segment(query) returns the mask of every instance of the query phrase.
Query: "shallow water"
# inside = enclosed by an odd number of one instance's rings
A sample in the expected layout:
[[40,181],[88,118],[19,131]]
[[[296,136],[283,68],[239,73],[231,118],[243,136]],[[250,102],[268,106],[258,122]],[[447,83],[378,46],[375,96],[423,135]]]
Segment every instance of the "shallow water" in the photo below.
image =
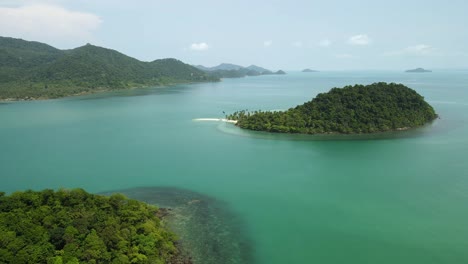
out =
[[163,221],[169,229],[177,234],[178,242],[180,245],[181,254],[195,263],[210,264],[215,264],[224,263],[228,264],[243,263],[254,263],[252,249],[252,245],[244,230],[245,226],[236,215],[232,214],[223,202],[201,194],[194,192],[177,188],[167,187],[143,187],[107,192],[102,194],[108,195],[116,192],[125,194],[129,198],[136,199],[169,210],[167,215],[163,217]]
[[[92,192],[99,192],[137,187],[170,186],[197,192],[222,202],[227,212],[234,214],[244,226],[241,230],[251,241],[252,253],[257,263],[468,263],[468,209],[468,164],[465,157],[468,149],[468,71],[442,71],[428,74],[411,74],[395,72],[349,72],[293,73],[283,76],[263,76],[239,79],[227,79],[222,82],[125,91],[56,100],[1,104],[0,110],[0,168],[1,190],[8,192],[25,189],[68,188],[80,187]],[[230,124],[215,122],[193,122],[194,118],[221,118],[224,114],[244,109],[257,110],[286,109],[309,100],[318,93],[327,91],[332,87],[358,83],[368,84],[376,81],[401,82],[415,89],[432,104],[441,118],[423,129],[399,137],[353,140],[313,140],[306,136],[269,134],[244,131]]]

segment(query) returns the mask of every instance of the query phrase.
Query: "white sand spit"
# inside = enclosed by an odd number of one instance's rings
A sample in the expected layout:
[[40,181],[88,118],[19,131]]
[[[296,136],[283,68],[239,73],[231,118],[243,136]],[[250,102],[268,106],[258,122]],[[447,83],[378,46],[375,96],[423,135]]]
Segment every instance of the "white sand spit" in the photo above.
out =
[[195,118],[197,119],[193,119],[193,121],[209,121],[220,122],[224,122],[236,124],[237,122],[237,120],[232,120],[220,118]]

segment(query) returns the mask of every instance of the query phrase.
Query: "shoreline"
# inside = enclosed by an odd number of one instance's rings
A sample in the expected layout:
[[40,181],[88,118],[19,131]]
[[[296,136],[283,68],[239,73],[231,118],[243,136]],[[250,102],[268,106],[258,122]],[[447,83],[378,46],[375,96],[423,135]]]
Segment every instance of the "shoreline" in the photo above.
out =
[[121,88],[107,88],[99,87],[94,90],[89,91],[85,91],[74,94],[67,95],[58,97],[31,97],[27,96],[23,98],[0,98],[0,103],[5,102],[13,102],[36,101],[51,100],[79,96],[88,95],[108,92],[115,91],[119,91],[139,89],[143,89],[152,87],[157,88],[163,88],[183,84],[192,84],[205,83],[220,82],[221,80],[217,81],[213,81],[193,82],[177,82],[165,84],[155,85],[148,85],[136,86]]
[[298,133],[278,132],[259,130],[254,130],[241,127],[237,125],[238,120],[234,120],[222,118],[197,118],[191,120],[197,122],[223,122],[233,124],[237,127],[243,130],[252,131],[262,133],[280,134],[285,135],[296,135],[319,136],[353,136],[380,135],[390,133],[394,133],[403,132],[420,128],[428,125],[433,123],[437,119],[441,119],[438,116],[437,118],[423,125],[414,127],[405,127],[392,129],[384,131],[378,131],[370,133],[346,133],[334,132],[316,133],[312,134],[308,133]]
[[192,121],[197,121],[195,122],[203,121],[222,122],[234,124],[237,124],[238,121],[236,120],[227,119],[223,118],[194,118],[196,119],[192,119]]
[[299,133],[281,132],[277,132],[261,130],[254,130],[246,128],[243,128],[237,125],[237,121],[233,124],[242,130],[255,132],[260,133],[280,135],[289,135],[312,136],[318,136],[318,137],[322,136],[351,137],[356,136],[360,137],[361,136],[365,137],[366,136],[383,136],[387,134],[396,133],[401,133],[419,129],[427,126],[431,124],[437,120],[433,120],[423,125],[413,127],[409,127],[397,128],[383,131],[379,131],[368,133],[344,133],[336,132],[314,133],[315,134],[307,133]]

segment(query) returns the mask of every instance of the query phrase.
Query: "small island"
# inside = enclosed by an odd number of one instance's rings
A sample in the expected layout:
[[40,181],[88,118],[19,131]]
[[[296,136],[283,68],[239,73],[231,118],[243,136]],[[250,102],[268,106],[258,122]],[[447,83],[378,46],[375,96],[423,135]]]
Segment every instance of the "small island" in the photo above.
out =
[[423,125],[436,119],[437,115],[432,107],[415,91],[401,84],[379,82],[369,85],[357,85],[331,89],[329,92],[319,94],[312,100],[303,104],[285,111],[257,111],[253,112],[239,111],[225,117],[229,120],[237,120],[236,125],[242,128],[259,131],[286,133],[319,134],[358,134],[405,130]]
[[282,70],[279,70],[277,71],[273,74],[280,75],[285,75],[286,73],[286,72]]
[[404,72],[411,73],[426,73],[431,72],[433,71],[422,68],[418,68],[414,69],[407,70]]
[[318,72],[318,71],[307,68],[307,69],[302,70],[302,72],[307,73],[309,73]]

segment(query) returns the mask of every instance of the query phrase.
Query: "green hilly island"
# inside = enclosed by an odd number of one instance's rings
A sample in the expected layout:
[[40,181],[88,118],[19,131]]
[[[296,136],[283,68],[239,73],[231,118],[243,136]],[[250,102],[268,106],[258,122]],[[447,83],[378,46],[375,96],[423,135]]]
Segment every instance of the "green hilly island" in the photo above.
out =
[[0,192],[0,263],[154,263],[177,263],[177,250],[175,246],[175,236],[164,228],[157,216],[158,208],[136,200],[129,199],[120,194],[114,194],[108,197],[88,193],[81,189],[52,191],[54,190],[16,192],[8,196]]
[[162,59],[149,62],[143,62],[125,55],[116,51],[88,44],[84,46],[69,50],[60,50],[43,43],[5,37],[0,37],[0,100],[36,99],[57,98],[72,95],[108,90],[182,83],[217,81],[216,77],[210,76],[203,71],[175,59]]
[[435,111],[417,92],[401,84],[379,82],[369,85],[357,85],[331,89],[329,92],[319,94],[312,100],[303,104],[285,111],[258,111],[252,112],[240,111],[227,116],[228,119],[237,120],[237,126],[247,129],[260,131],[290,133],[317,134],[333,133],[342,134],[352,134],[371,133],[398,130],[404,130],[415,127],[421,126],[437,118]]

